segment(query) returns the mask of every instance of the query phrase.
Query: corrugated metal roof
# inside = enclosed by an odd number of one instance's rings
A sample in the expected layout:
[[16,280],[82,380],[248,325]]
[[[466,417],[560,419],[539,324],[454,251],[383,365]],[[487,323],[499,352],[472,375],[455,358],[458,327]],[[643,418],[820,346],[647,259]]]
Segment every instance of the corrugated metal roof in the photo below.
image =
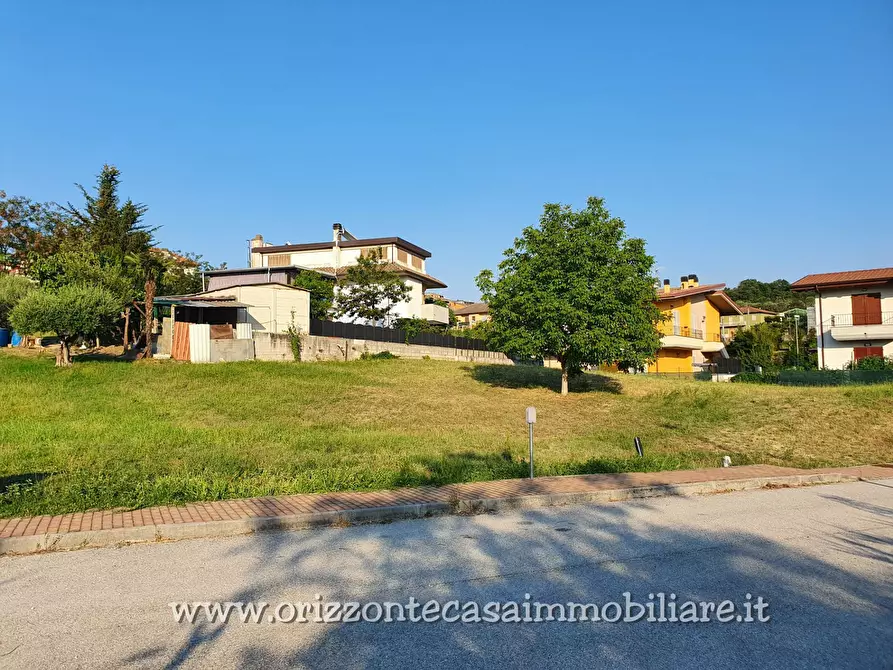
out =
[[304,270],[311,271],[327,276],[334,277],[331,272],[326,272],[318,268],[313,268],[297,265],[286,265],[282,266],[268,266],[245,268],[229,268],[218,270],[214,270],[204,271],[203,274],[207,276],[219,276],[247,274],[251,274],[272,273],[294,271],[295,272]]
[[824,287],[839,285],[857,284],[863,282],[876,282],[893,281],[893,268],[878,268],[874,269],[812,274],[808,275],[791,284],[791,288],[795,290],[811,290],[817,286]]
[[154,298],[154,303],[160,305],[170,305],[203,308],[243,308],[249,306],[236,300],[235,296],[217,297],[175,296],[164,296]]

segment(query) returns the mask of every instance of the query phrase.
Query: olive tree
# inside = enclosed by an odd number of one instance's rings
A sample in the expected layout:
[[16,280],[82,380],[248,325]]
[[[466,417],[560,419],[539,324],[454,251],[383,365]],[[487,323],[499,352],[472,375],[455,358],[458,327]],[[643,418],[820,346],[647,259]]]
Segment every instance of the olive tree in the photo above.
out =
[[60,345],[56,360],[56,366],[71,366],[70,346],[77,338],[91,336],[108,327],[109,322],[119,316],[120,306],[114,295],[100,286],[68,285],[55,289],[42,289],[31,292],[16,304],[9,317],[14,329],[23,334],[54,333],[59,337]]

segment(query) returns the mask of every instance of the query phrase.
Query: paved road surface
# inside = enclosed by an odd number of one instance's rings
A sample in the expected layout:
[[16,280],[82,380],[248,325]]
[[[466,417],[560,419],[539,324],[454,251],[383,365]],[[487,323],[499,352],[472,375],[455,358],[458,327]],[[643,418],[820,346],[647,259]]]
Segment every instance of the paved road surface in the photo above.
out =
[[[343,668],[375,667],[680,668],[893,668],[893,480],[877,482],[549,509],[498,515],[441,518],[380,525],[82,551],[0,559],[0,667],[320,667]],[[526,592],[537,602],[605,602],[621,599],[624,590],[640,601],[657,592],[675,592],[679,600],[742,600],[748,592],[768,599],[770,623],[512,623],[244,624],[174,623],[169,601],[311,601],[317,592],[329,600],[358,601],[456,600],[477,602],[523,600]]]

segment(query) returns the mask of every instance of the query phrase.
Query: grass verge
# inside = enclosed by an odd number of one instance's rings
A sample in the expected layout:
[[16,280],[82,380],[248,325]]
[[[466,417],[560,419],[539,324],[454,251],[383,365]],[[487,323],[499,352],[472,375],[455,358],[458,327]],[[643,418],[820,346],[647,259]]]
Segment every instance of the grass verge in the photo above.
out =
[[[54,370],[51,359],[0,352],[0,517],[154,505],[277,494],[375,489],[518,477],[526,475],[525,406],[537,406],[536,461],[538,475],[661,470],[718,466],[724,454],[736,464],[761,463],[806,467],[893,461],[893,385],[835,388],[800,388],[711,383],[643,376],[587,375],[575,381],[568,398],[557,395],[558,372],[544,368],[483,366],[437,361],[386,360],[305,364],[249,362],[201,366],[168,362],[79,361],[69,370]],[[635,458],[633,437],[643,438],[646,458]]]

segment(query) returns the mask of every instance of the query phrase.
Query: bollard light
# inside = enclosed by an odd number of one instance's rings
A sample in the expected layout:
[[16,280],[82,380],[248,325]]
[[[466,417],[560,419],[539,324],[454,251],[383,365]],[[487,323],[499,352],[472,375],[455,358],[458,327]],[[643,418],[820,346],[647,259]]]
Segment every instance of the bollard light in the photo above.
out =
[[634,446],[636,450],[639,457],[644,457],[642,442],[638,436],[634,438]]
[[533,434],[533,427],[536,422],[536,407],[528,407],[526,410],[526,421],[528,425],[529,443],[529,464],[530,472],[529,476],[532,480],[534,477],[534,457]]

